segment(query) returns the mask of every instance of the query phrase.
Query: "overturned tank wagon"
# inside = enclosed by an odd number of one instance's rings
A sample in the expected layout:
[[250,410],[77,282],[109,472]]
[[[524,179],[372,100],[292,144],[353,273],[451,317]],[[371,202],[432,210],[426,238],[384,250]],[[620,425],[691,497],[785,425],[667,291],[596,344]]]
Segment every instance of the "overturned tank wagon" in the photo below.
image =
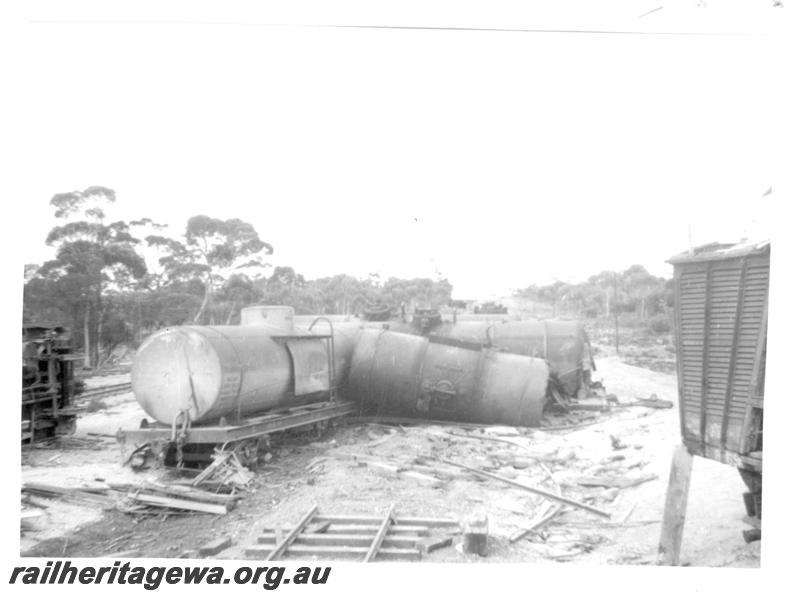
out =
[[488,322],[473,321],[450,323],[443,323],[431,330],[432,335],[439,338],[481,343],[487,343],[509,353],[545,359],[552,373],[562,385],[569,396],[576,397],[587,395],[591,385],[591,374],[595,367],[587,335],[582,324],[578,321],[536,320],[522,320],[518,321]]
[[[430,336],[436,339],[490,346],[502,351],[546,360],[553,376],[566,394],[573,398],[583,398],[591,394],[591,380],[595,365],[589,340],[583,324],[574,320],[511,320],[505,315],[478,314],[469,316],[474,319],[465,320],[462,315],[457,315],[455,322],[443,321],[440,314],[435,315],[423,310],[420,314],[414,314],[411,322],[394,321],[382,323],[364,323],[365,326],[380,327],[396,332]],[[501,319],[490,319],[485,317],[501,317]]]
[[549,372],[545,360],[502,352],[473,343],[413,335],[386,330],[364,329],[355,348],[346,389],[347,396],[358,403],[365,414],[527,426],[538,426],[546,403]]

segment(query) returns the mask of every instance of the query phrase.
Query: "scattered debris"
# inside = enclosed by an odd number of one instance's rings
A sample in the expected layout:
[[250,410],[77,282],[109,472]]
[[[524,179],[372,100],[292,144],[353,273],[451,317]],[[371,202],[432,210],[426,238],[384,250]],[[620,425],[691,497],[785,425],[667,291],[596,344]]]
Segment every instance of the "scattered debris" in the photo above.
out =
[[201,473],[196,476],[192,482],[193,487],[198,485],[211,483],[221,486],[227,485],[236,488],[244,489],[248,487],[254,478],[254,473],[242,465],[238,457],[234,451],[215,451],[214,460]]
[[102,493],[97,493],[97,488],[70,488],[40,483],[28,482],[22,484],[22,491],[32,494],[48,497],[55,497],[70,501],[109,508],[115,506],[115,500],[106,496]]
[[489,433],[493,434],[497,436],[507,436],[511,437],[520,435],[518,429],[514,427],[506,426],[501,426],[493,425],[485,428],[485,433]]
[[674,404],[673,402],[659,399],[656,394],[652,394],[648,399],[638,397],[635,402],[625,404],[622,406],[639,406],[658,409],[668,409],[673,408]]
[[20,522],[22,530],[26,530],[37,529],[30,521],[41,517],[46,514],[41,510],[22,510],[20,515],[21,523]]
[[151,482],[142,482],[138,484],[117,483],[100,486],[87,486],[71,488],[31,482],[22,485],[23,492],[85,504],[97,506],[107,509],[116,508],[124,512],[140,512],[141,507],[171,508],[183,511],[205,512],[216,514],[225,514],[239,496],[224,494],[218,494],[177,485],[168,485]]
[[653,480],[657,479],[659,475],[649,475],[638,478],[622,478],[583,477],[576,480],[577,485],[588,487],[600,487],[624,489],[634,487]]
[[142,504],[150,506],[172,508],[183,510],[212,513],[213,514],[227,514],[227,509],[225,505],[200,502],[172,497],[173,496],[145,494],[137,492],[132,492],[126,497],[134,503]]
[[226,549],[232,545],[232,538],[229,536],[223,536],[212,541],[204,545],[197,550],[199,557],[204,557],[213,556]]
[[610,439],[613,450],[620,450],[624,449],[628,447],[628,445],[622,442],[619,436],[614,435],[610,434]]
[[[445,435],[478,440],[508,444],[522,448],[527,448],[527,447],[513,440],[510,440],[498,437],[472,434],[464,434],[449,431],[445,432],[440,432],[439,435]],[[511,434],[517,436],[517,432]],[[510,434],[504,433],[503,435],[508,435]]]
[[351,459],[359,466],[367,466],[425,484],[437,487],[443,485],[444,481],[434,474],[421,472],[420,468],[414,465],[405,465],[389,462],[380,457],[374,456],[343,453],[332,453],[331,455],[337,458]]
[[573,507],[579,508],[606,518],[611,518],[610,514],[597,508],[562,496],[548,491],[518,483],[518,482],[484,471],[441,458],[435,458],[429,457],[429,460],[435,460],[476,473],[483,477],[494,479],[518,488]]
[[437,537],[431,537],[420,539],[416,544],[416,548],[420,550],[425,555],[442,548],[451,546],[453,541],[453,536],[439,536]]
[[533,533],[535,533],[544,525],[551,521],[560,514],[562,510],[562,506],[555,506],[547,503],[543,510],[543,516],[537,519],[530,525],[523,529],[516,532],[510,536],[509,541],[512,544],[524,538]]
[[605,398],[595,397],[583,400],[572,400],[569,406],[569,410],[573,411],[576,410],[591,411],[606,412],[610,411],[611,407]]

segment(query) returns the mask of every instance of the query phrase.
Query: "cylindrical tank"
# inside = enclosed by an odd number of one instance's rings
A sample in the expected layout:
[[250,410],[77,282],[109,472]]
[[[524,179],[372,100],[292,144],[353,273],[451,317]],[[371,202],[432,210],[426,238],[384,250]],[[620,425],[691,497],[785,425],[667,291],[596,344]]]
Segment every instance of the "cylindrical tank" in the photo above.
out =
[[443,338],[478,343],[489,343],[507,352],[546,359],[552,372],[571,396],[576,396],[584,385],[589,383],[589,379],[592,368],[592,360],[587,336],[581,323],[577,321],[538,320],[524,320],[520,321],[488,322],[471,321],[452,323],[444,323],[432,330],[431,335]]
[[425,337],[374,329],[363,329],[355,350],[346,389],[348,397],[359,402],[365,413],[434,419],[530,426],[538,426],[546,401],[548,370],[544,360],[501,352],[465,343],[455,344],[433,342]]
[[290,306],[277,305],[279,306],[254,306],[246,307],[241,310],[241,326],[256,325],[263,325],[275,328],[287,333],[292,332],[294,327],[294,308]]
[[[154,334],[143,343],[136,354],[131,374],[133,391],[138,402],[147,413],[161,423],[171,424],[180,411],[186,411],[192,423],[208,423],[225,416],[242,416],[281,406],[305,403],[324,396],[319,392],[329,390],[326,342],[300,333],[288,334],[272,326],[192,326],[168,328]],[[352,325],[335,329],[335,385],[346,378],[358,328]]]

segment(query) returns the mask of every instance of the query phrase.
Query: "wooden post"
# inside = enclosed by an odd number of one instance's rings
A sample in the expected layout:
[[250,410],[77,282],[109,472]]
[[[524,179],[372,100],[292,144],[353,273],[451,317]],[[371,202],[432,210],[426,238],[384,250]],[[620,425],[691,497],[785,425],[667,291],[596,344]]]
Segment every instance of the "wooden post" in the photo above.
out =
[[658,551],[658,564],[663,565],[678,566],[682,537],[685,521],[693,458],[684,445],[680,444],[674,450],[664,512],[661,534]]

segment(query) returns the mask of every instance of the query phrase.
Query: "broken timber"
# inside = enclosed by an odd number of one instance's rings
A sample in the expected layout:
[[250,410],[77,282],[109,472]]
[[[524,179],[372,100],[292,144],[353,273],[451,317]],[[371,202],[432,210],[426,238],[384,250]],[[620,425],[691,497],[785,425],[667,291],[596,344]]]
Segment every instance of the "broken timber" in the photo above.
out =
[[589,505],[573,500],[564,497],[555,493],[522,484],[506,478],[478,469],[440,458],[429,457],[430,460],[442,462],[478,474],[483,477],[493,479],[518,488],[573,507],[581,509],[606,518],[610,518],[611,514]]
[[630,488],[657,479],[659,475],[654,474],[636,478],[612,478],[590,477],[577,478],[576,483],[581,486],[588,487],[602,487],[609,488],[616,487],[620,489]]
[[158,507],[164,507],[216,514],[227,514],[227,507],[222,504],[209,503],[164,496],[145,494],[135,492],[131,492],[128,496],[128,498],[138,503]]

